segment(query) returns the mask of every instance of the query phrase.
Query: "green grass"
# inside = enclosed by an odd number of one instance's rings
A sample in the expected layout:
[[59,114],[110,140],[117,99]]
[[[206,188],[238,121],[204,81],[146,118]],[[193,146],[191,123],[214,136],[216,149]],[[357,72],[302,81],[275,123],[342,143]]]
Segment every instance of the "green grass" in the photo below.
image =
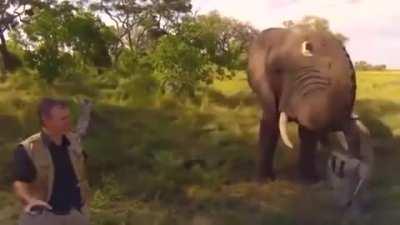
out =
[[[263,186],[253,182],[256,168],[258,121],[260,117],[260,110],[253,95],[249,89],[244,72],[231,80],[214,83],[213,87],[193,102],[177,100],[171,97],[155,98],[154,104],[146,104],[139,96],[130,97],[117,87],[100,85],[86,80],[75,83],[63,83],[50,87],[31,76],[22,78],[17,76],[5,84],[0,84],[0,150],[2,154],[0,163],[0,224],[15,224],[18,213],[17,206],[10,191],[12,151],[19,140],[38,130],[35,108],[38,98],[45,95],[75,97],[81,95],[89,96],[96,101],[89,133],[83,144],[89,155],[89,167],[90,179],[93,189],[92,218],[95,225],[162,224],[224,225],[247,224],[345,224],[339,212],[333,208],[327,194],[320,190],[298,184],[295,179],[297,152],[278,148],[276,166],[281,180]],[[372,184],[374,203],[368,215],[361,219],[369,219],[363,224],[392,224],[400,219],[400,187],[397,172],[400,168],[397,163],[400,128],[400,72],[363,72],[358,74],[357,110],[373,134],[377,153],[377,172]],[[77,104],[71,101],[74,115],[77,111]]]

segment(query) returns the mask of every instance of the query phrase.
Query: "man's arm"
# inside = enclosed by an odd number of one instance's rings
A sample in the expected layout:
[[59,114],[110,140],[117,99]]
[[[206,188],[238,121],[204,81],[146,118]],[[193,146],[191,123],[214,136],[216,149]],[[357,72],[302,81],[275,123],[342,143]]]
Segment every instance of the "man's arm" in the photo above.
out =
[[22,145],[19,145],[14,154],[14,181],[13,185],[14,191],[16,195],[26,207],[25,208],[25,212],[30,212],[33,206],[41,206],[47,208],[52,208],[47,203],[37,199],[33,197],[29,190],[29,184],[35,180],[36,176],[36,171],[34,165],[32,161],[29,157],[26,151]]
[[31,195],[28,190],[29,190],[28,186],[29,184],[24,182],[18,181],[14,181],[13,185],[14,191],[16,195],[21,201],[24,205],[26,205],[33,200],[33,197]]
[[32,196],[29,192],[29,190],[28,183],[19,181],[14,181],[13,188],[14,186],[14,191],[19,199],[20,199],[25,207],[24,208],[24,212],[32,214],[36,213],[32,210],[35,210],[34,207],[45,208],[51,210],[52,208],[48,203],[38,199]]
[[22,145],[19,145],[14,153],[14,181],[13,185],[14,191],[18,198],[26,205],[32,198],[28,188],[29,183],[33,182],[36,176],[36,171],[34,165],[32,161],[29,157],[25,149]]
[[93,104],[90,100],[86,99],[84,99],[80,101],[80,112],[76,127],[76,131],[79,136],[81,137],[85,136],[88,128],[90,119],[90,115]]

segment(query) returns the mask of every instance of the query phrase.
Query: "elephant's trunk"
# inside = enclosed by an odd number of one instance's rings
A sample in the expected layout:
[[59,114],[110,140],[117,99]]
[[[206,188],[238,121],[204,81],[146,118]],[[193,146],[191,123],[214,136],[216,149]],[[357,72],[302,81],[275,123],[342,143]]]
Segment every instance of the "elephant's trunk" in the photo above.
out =
[[291,121],[297,122],[304,127],[310,130],[317,131],[329,126],[331,121],[334,120],[332,113],[332,111],[337,111],[331,105],[340,105],[341,103],[333,100],[332,95],[333,83],[332,79],[326,75],[321,74],[320,70],[318,70],[312,67],[304,67],[304,69],[300,69],[300,72],[297,72],[295,76],[286,76],[284,82],[282,89],[282,94],[280,97],[279,110],[286,113],[286,117]]
[[283,143],[291,149],[293,149],[293,145],[289,138],[287,130],[288,120],[288,118],[285,112],[280,113],[279,124],[280,135],[282,139]]
[[294,79],[287,79],[286,84],[289,87],[285,89],[284,98],[282,103],[281,110],[287,113],[290,119],[297,122],[304,127],[312,131],[319,131],[328,130],[332,128],[339,129],[341,125],[340,123],[346,119],[349,115],[351,107],[351,86],[331,75],[329,70],[313,67],[303,67],[296,75]]

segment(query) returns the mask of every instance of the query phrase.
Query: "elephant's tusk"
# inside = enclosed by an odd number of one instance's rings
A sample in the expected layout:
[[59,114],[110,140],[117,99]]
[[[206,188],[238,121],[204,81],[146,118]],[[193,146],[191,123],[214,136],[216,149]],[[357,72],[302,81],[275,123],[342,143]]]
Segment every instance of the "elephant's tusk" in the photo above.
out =
[[340,131],[336,132],[335,131],[335,135],[336,135],[338,140],[340,144],[343,148],[344,149],[347,151],[349,150],[349,148],[346,138],[344,134],[344,132]]
[[[354,113],[352,113],[351,118],[353,120],[355,120],[356,124],[356,125],[358,128],[363,134],[370,135],[369,129],[361,122],[358,115]],[[335,132],[336,135],[338,139],[340,144],[345,150],[349,150],[349,147],[345,136],[343,131],[338,131],[340,132]]]
[[367,134],[365,135],[370,135],[370,132],[368,128],[359,120],[358,121],[357,119],[356,124],[362,133]]
[[279,127],[280,133],[283,143],[291,149],[293,149],[293,145],[289,138],[287,133],[287,129],[288,119],[286,113],[282,112],[280,115],[279,122]]
[[359,120],[359,118],[358,114],[357,114],[353,112],[351,115],[351,119],[354,120]]
[[361,132],[367,135],[370,135],[370,131],[369,130],[361,121],[358,115],[359,114],[357,114],[353,112],[351,116],[351,119],[356,121],[356,124],[358,128],[359,128]]

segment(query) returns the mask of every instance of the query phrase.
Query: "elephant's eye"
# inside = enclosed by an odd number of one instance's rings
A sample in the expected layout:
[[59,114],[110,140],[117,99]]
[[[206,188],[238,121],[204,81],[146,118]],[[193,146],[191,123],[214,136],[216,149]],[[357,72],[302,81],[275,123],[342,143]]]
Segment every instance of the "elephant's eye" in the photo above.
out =
[[310,42],[306,41],[305,40],[302,44],[301,51],[303,55],[309,57],[313,55],[312,52],[314,51],[314,47]]

